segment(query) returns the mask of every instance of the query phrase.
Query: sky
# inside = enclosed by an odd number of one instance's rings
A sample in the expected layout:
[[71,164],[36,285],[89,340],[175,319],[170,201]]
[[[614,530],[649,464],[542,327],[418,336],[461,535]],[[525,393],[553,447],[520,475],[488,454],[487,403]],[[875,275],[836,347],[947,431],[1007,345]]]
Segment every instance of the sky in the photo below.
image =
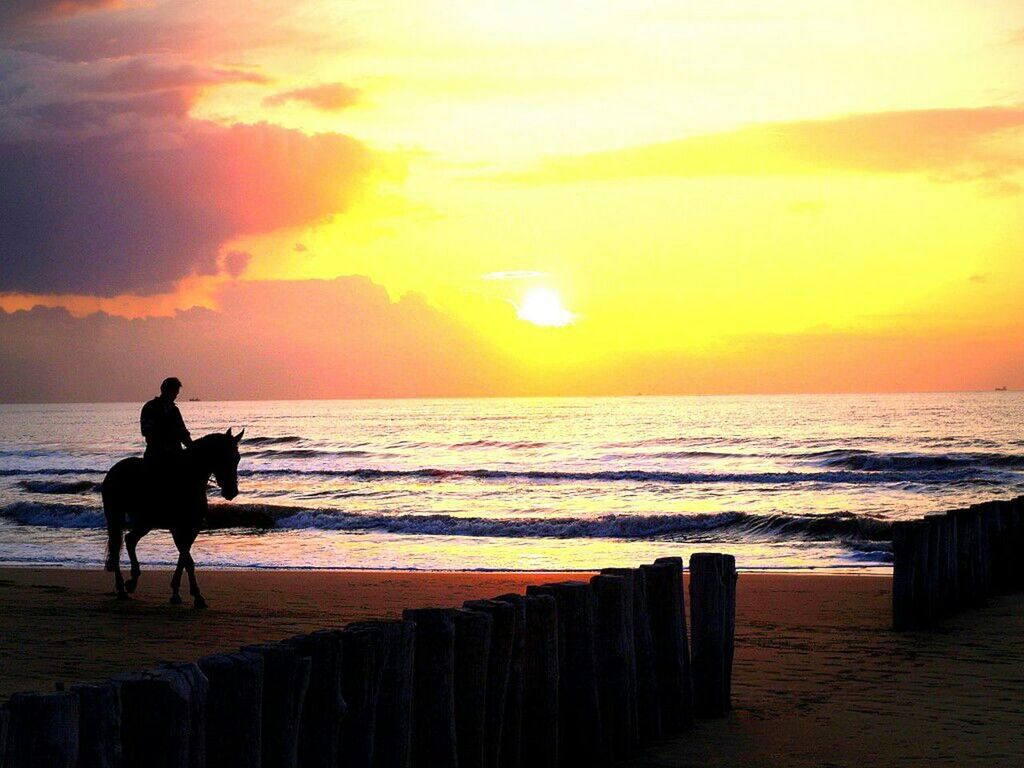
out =
[[1024,5],[1011,0],[840,0],[644,2],[223,0],[9,0],[0,6],[0,401],[120,400],[148,396],[166,374],[184,379],[186,395],[220,398],[578,395],[958,390],[1024,387],[1024,78]]

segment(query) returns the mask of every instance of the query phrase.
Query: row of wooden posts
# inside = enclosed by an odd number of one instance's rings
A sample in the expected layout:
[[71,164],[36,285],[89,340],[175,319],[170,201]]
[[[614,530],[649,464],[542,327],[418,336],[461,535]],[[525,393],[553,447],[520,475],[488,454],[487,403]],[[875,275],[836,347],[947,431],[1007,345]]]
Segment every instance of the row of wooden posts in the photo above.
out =
[[893,528],[893,627],[898,630],[923,628],[950,614],[984,605],[990,596],[1021,590],[1024,585],[1024,570],[1018,564],[1024,542],[1024,496],[1013,500],[988,502],[939,514],[929,515],[919,520],[895,522]]
[[488,768],[568,768],[581,765],[600,767],[623,761],[654,740],[687,729],[696,717],[722,717],[730,708],[736,584],[735,560],[729,555],[702,553],[690,557],[691,635],[687,637],[682,558],[664,558],[638,568],[610,568],[590,579],[530,586],[525,593],[467,601],[461,609],[407,609],[401,620],[365,621],[225,653],[47,693],[15,694],[0,711],[0,768]]

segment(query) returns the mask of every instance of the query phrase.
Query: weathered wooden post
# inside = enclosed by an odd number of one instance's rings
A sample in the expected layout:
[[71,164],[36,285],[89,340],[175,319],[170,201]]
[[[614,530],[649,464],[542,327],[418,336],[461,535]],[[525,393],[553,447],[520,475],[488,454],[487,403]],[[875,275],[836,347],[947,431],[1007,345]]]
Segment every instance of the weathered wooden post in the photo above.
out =
[[597,685],[599,673],[596,661],[594,599],[590,585],[585,582],[571,581],[527,587],[527,595],[551,595],[557,603],[559,643],[558,659],[559,671],[559,765],[565,768],[576,766],[606,766],[611,762],[602,720],[599,694]]
[[514,610],[514,628],[504,709],[502,740],[499,759],[500,768],[520,768],[521,762],[523,703],[525,686],[525,648],[526,604],[524,595],[511,593],[495,597],[496,600],[512,605]]
[[[1024,497],[1018,497],[1010,502],[1012,510],[1012,526],[1010,540],[1010,545],[1014,553],[1020,552],[1024,547]],[[1024,585],[1024,569],[1021,558],[1014,557],[1011,563],[1011,586],[1014,591],[1019,591]]]
[[693,690],[689,646],[687,641],[680,566],[675,562],[659,561],[653,564],[640,566],[645,575],[648,607],[654,644],[655,664],[662,729],[666,733],[677,733],[691,726],[693,722]]
[[981,591],[979,522],[977,516],[969,509],[956,509],[947,513],[955,529],[957,569],[957,607],[962,608],[977,607],[985,601]]
[[601,572],[632,578],[634,648],[636,665],[637,711],[639,736],[642,743],[647,743],[661,736],[661,717],[655,666],[654,643],[647,600],[647,591],[645,573],[641,568],[606,568]]
[[9,710],[6,705],[0,706],[0,768],[4,768],[6,764],[6,756],[7,738],[10,714]]
[[593,576],[591,583],[596,600],[596,644],[599,669],[599,689],[602,708],[602,721],[608,736],[612,759],[617,761],[626,759],[635,752],[639,742],[637,717],[636,669],[632,621],[632,578],[607,574]]
[[415,623],[415,652],[412,754],[414,768],[458,768],[454,693],[455,689],[455,625],[448,609],[407,609],[402,617]]
[[120,692],[116,684],[109,682],[79,684],[71,687],[71,692],[78,698],[79,718],[79,739],[77,768],[121,768],[121,707]]
[[209,684],[205,676],[195,663],[170,665],[148,671],[118,675],[111,679],[120,687],[121,713],[122,768],[205,768],[206,702]]
[[487,682],[488,660],[493,621],[488,613],[462,609],[452,610],[455,629],[455,706],[459,768],[483,768],[486,724]]
[[730,554],[723,554],[726,605],[725,616],[725,683],[724,700],[727,711],[732,709],[731,688],[735,646],[736,610],[736,600],[738,576],[735,557]]
[[727,602],[725,584],[725,565],[723,555],[715,553],[694,553],[690,559],[690,583],[694,684],[694,710],[698,717],[721,717],[728,711],[725,699],[726,684],[725,661],[726,656],[725,643]]
[[979,582],[982,598],[986,601],[992,595],[993,575],[993,543],[987,518],[984,509],[984,505],[973,505],[969,508],[975,517],[979,540]]
[[893,548],[893,595],[892,612],[893,628],[899,631],[913,628],[916,623],[914,585],[916,581],[914,572],[916,561],[914,554],[915,532],[913,521],[897,521],[892,524]]
[[299,730],[298,761],[300,768],[335,768],[338,762],[341,728],[346,709],[341,690],[341,643],[336,634],[328,631],[319,631],[305,635],[299,635],[285,640],[285,644],[294,648],[302,655],[310,659],[311,667],[310,680],[302,710]]
[[945,569],[947,557],[945,549],[948,544],[948,537],[944,535],[944,527],[939,520],[945,516],[929,515],[924,518],[928,537],[928,569],[929,579],[927,599],[928,621],[932,622],[941,617],[949,607],[944,600],[948,586]]
[[515,631],[516,609],[513,604],[496,600],[471,600],[464,603],[466,609],[489,614],[492,620],[491,637],[488,655],[487,688],[485,711],[484,768],[499,768],[506,696]]
[[200,659],[198,665],[209,682],[206,713],[206,760],[209,768],[262,768],[263,656],[256,654],[238,652],[214,654]]
[[346,707],[339,744],[339,762],[352,768],[372,768],[374,760],[375,733],[378,697],[382,683],[384,658],[386,652],[383,633],[376,628],[350,625],[343,630],[333,632],[341,643],[341,691]]
[[12,696],[6,706],[9,713],[7,740],[4,764],[5,768],[75,768],[78,754],[79,724],[79,710],[77,697],[69,692],[47,693],[17,693]]
[[259,655],[263,660],[263,685],[261,723],[262,768],[298,768],[298,741],[303,707],[308,689],[312,663],[309,657],[301,655],[296,647],[280,643],[247,646],[242,649],[243,653]]
[[385,650],[376,710],[373,761],[374,768],[411,768],[411,759],[413,708],[413,687],[415,628],[414,622],[399,620],[370,620],[349,625],[348,629],[371,628],[381,633]]
[[526,617],[521,734],[521,765],[530,768],[557,768],[559,737],[558,727],[559,715],[558,625],[557,604],[551,595],[527,595],[525,599]]

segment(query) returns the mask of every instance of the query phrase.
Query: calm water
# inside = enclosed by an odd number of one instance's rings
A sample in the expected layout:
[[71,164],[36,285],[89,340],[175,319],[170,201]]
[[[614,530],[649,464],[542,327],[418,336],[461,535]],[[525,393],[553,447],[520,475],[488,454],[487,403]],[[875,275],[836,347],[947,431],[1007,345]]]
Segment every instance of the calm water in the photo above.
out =
[[[201,536],[194,552],[203,566],[460,569],[571,569],[634,563],[699,549],[732,551],[747,568],[885,568],[890,559],[889,524],[893,520],[1024,492],[1024,393],[976,393],[927,395],[180,403],[194,436],[245,425],[239,496],[234,503],[215,501],[217,518],[236,510],[261,520],[260,528],[224,527]],[[0,562],[100,566],[104,539],[98,484],[114,460],[143,450],[137,424],[139,404],[0,406]],[[174,562],[168,535],[154,532],[139,545],[143,564]]]

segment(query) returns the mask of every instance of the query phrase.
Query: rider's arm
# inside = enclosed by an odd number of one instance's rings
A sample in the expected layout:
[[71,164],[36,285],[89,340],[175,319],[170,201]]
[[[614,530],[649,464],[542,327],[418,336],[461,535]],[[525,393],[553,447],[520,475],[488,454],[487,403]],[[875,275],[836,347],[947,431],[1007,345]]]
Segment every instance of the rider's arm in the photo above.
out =
[[140,427],[142,435],[148,439],[156,436],[158,428],[158,423],[148,402],[143,408],[140,415]]

